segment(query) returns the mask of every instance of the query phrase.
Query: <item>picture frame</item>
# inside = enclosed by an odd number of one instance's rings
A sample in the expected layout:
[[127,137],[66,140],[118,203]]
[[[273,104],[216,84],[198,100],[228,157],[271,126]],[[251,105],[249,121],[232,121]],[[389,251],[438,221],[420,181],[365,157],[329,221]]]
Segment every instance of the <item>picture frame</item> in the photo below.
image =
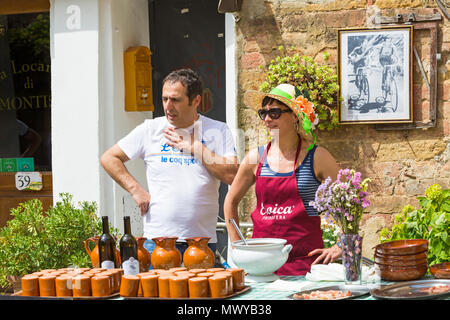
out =
[[338,111],[340,124],[389,123],[413,123],[412,74],[413,60],[412,62],[413,25],[404,26],[393,26],[370,29],[364,28],[338,29],[338,78],[339,88]]

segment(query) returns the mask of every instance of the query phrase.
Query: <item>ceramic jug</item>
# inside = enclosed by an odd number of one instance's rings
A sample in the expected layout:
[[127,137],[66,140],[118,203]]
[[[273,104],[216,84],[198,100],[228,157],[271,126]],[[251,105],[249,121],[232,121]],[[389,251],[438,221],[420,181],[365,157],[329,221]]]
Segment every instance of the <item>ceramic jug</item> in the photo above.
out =
[[144,248],[144,242],[148,239],[144,237],[136,237],[137,244],[138,246],[137,250],[139,265],[139,272],[145,272],[149,270],[150,264],[150,254],[147,249]]
[[178,237],[159,237],[151,239],[157,244],[151,255],[151,263],[154,269],[169,269],[175,267],[180,267],[181,263],[181,255],[180,251],[176,248],[175,244]]
[[[87,253],[90,257],[92,266],[94,268],[98,268],[100,267],[99,262],[99,258],[98,241],[100,237],[99,236],[95,236],[85,240],[85,249]],[[115,260],[116,266],[120,266],[121,262],[120,261],[120,252],[116,247],[115,252]],[[90,249],[89,245],[91,242],[95,242],[95,246],[93,250]]]
[[212,268],[215,263],[215,257],[214,253],[208,246],[209,237],[192,237],[185,239],[188,245],[188,247],[185,252],[183,256],[183,265],[189,269],[205,269]]

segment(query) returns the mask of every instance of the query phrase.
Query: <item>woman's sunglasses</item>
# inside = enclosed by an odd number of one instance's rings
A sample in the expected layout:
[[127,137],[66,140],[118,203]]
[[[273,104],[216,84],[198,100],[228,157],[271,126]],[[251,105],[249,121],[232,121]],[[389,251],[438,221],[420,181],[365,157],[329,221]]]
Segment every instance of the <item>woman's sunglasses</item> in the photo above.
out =
[[259,117],[263,120],[265,120],[266,116],[269,115],[271,119],[275,120],[276,119],[280,118],[281,114],[283,113],[292,112],[292,110],[291,109],[287,109],[283,110],[280,108],[273,108],[268,110],[264,109],[259,109],[258,112]]

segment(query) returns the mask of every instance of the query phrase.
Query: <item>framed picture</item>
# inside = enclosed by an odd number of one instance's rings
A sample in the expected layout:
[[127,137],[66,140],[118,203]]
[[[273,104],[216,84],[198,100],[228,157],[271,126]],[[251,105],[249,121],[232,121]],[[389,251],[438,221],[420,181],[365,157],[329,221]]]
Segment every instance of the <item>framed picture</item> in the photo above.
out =
[[413,26],[400,26],[396,27],[385,27],[374,29],[338,29],[338,61],[339,101],[338,111],[340,124],[367,123],[411,123],[413,119],[412,104],[412,56]]

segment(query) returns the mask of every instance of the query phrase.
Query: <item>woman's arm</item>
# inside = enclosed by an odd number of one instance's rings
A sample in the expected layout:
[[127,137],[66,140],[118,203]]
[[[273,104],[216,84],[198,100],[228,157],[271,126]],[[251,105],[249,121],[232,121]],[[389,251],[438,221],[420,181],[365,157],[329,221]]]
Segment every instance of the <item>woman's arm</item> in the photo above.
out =
[[258,150],[256,149],[248,153],[241,164],[226,196],[224,204],[224,215],[228,233],[231,242],[241,239],[230,220],[233,219],[239,227],[238,205],[248,190],[255,182],[255,173],[258,162],[254,160],[257,159]]
[[320,182],[322,182],[329,177],[331,177],[332,181],[336,181],[340,168],[333,156],[332,156],[328,150],[322,147],[317,147],[314,156],[314,171],[317,178]]

